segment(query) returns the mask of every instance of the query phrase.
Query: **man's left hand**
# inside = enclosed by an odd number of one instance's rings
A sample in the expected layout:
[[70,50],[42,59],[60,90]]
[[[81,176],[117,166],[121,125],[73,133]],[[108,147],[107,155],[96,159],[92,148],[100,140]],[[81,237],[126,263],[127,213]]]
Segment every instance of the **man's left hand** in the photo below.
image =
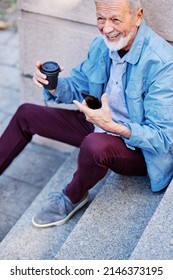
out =
[[74,105],[75,103],[81,112],[82,111],[85,114],[86,118],[86,120],[94,124],[107,131],[109,127],[109,125],[112,121],[112,118],[111,113],[109,108],[107,98],[107,96],[104,92],[101,99],[102,107],[99,109],[94,110],[89,108],[86,103],[85,101],[82,103],[81,103],[76,100],[73,101]]
[[86,120],[90,122],[95,125],[96,125],[104,130],[112,133],[126,138],[130,138],[131,134],[131,132],[129,128],[122,124],[119,124],[113,121],[112,118],[110,109],[108,105],[108,102],[106,93],[104,93],[101,98],[102,106],[100,109],[93,110],[88,107],[85,101],[82,103],[78,102],[80,101],[74,100],[73,103],[78,107],[80,111],[84,113],[86,117]]

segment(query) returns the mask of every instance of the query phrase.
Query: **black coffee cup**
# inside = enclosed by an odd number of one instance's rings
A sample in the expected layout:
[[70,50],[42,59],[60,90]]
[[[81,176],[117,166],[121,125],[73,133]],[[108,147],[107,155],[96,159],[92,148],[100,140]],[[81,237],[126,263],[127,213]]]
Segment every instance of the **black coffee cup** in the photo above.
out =
[[48,61],[44,63],[43,63],[40,69],[41,72],[47,76],[47,81],[48,79],[49,83],[48,85],[44,85],[44,88],[50,90],[56,89],[58,82],[58,76],[60,71],[60,67],[56,62],[52,61]]

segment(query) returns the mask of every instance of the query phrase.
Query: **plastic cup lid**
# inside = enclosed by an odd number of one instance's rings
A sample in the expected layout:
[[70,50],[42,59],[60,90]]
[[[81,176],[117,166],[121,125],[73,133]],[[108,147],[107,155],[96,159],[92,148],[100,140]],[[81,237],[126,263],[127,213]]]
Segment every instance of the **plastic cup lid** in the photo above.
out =
[[59,70],[60,69],[59,65],[55,62],[51,61],[48,61],[42,64],[42,70],[48,72],[54,72]]

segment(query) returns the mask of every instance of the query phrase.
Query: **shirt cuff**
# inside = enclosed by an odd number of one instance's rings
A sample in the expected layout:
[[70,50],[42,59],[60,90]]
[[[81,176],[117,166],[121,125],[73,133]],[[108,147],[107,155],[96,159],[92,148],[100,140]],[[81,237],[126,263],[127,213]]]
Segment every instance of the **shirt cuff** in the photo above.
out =
[[46,89],[43,89],[43,94],[46,101],[51,102],[61,103],[62,102],[61,100],[63,97],[65,91],[66,93],[66,85],[64,81],[62,80],[64,79],[58,79],[58,84],[54,94],[53,95],[49,93],[50,92]]
[[131,135],[129,139],[125,138],[123,138],[128,148],[129,147],[135,149],[133,148],[138,147],[139,147],[141,142],[141,140],[139,136],[139,125],[134,123],[126,123],[125,125],[130,129],[131,133]]

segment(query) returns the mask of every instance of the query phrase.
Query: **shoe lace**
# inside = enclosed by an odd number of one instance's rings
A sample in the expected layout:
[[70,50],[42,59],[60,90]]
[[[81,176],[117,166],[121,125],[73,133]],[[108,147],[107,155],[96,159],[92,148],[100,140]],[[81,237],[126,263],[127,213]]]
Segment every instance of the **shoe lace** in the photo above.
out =
[[48,200],[49,206],[51,209],[56,211],[57,207],[58,208],[60,212],[64,210],[67,211],[67,204],[69,204],[67,199],[63,192],[53,192],[48,195]]
[[48,200],[53,202],[57,202],[57,200],[59,204],[59,200],[60,200],[64,197],[63,193],[59,192],[51,192],[53,193],[49,193],[48,196]]

